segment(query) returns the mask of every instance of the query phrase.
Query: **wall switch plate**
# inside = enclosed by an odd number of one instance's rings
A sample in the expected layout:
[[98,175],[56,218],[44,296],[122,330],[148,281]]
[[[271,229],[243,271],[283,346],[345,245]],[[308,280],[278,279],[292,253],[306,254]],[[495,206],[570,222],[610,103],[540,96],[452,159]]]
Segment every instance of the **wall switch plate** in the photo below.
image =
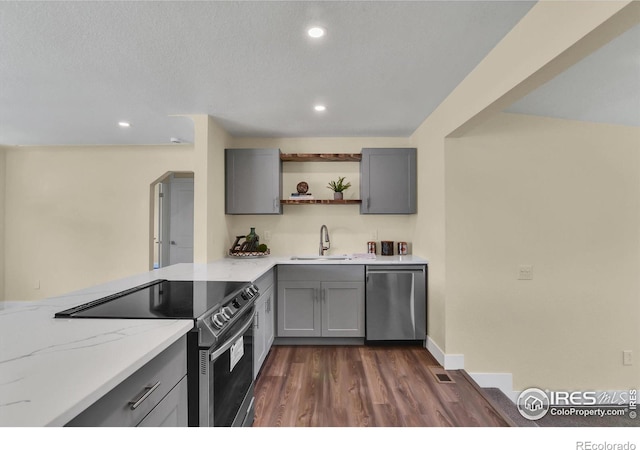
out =
[[265,230],[263,233],[263,238],[265,242],[270,242],[272,237],[271,231],[269,230]]
[[520,265],[518,268],[518,280],[533,280],[533,266],[531,265]]
[[627,366],[631,366],[632,364],[632,351],[630,350],[627,350],[623,351],[623,365]]
[[370,240],[375,241],[377,240],[378,236],[378,234],[377,229],[373,229],[372,231],[371,229],[369,236]]
[[38,290],[40,289],[40,280],[34,280],[33,285],[33,289]]

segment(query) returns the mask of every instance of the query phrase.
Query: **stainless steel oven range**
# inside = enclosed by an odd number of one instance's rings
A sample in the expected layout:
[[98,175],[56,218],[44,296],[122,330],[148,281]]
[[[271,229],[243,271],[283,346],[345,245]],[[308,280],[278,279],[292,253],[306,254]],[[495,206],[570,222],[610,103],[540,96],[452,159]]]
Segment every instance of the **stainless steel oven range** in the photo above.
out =
[[257,287],[249,283],[210,281],[178,281],[158,280],[57,313],[56,318],[189,319],[194,320],[194,327],[187,336],[188,426],[251,426],[254,418],[253,351],[253,319],[256,299],[259,295]]

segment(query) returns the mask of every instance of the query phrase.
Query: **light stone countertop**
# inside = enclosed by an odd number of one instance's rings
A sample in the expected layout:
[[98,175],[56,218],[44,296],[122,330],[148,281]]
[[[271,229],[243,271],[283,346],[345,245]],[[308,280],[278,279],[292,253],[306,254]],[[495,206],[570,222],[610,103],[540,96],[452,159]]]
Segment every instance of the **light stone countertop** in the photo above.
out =
[[121,279],[40,301],[8,301],[0,304],[0,426],[62,426],[120,383],[190,330],[194,323],[189,320],[86,319],[54,319],[54,313],[157,279],[182,280],[238,281],[253,282],[278,264],[385,264],[427,264],[427,260],[412,255],[402,256],[378,257],[374,260],[360,259],[320,261],[316,260],[291,260],[289,256],[274,256],[252,259],[225,258],[208,264],[179,264]]

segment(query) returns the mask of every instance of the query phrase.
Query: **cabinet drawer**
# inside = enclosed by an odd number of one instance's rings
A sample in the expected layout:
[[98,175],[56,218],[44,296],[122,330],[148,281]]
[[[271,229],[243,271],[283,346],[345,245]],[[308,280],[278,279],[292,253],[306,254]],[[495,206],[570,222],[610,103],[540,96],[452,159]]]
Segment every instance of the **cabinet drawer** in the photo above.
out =
[[140,427],[186,427],[188,422],[187,399],[187,380],[186,375],[149,414],[137,425]]
[[299,281],[303,280],[310,281],[364,281],[364,265],[346,265],[342,264],[338,265],[317,265],[313,264],[309,265],[278,265],[278,281]]
[[[67,426],[102,426],[125,427],[138,425],[145,417],[181,380],[186,374],[186,337],[185,335],[137,371],[68,423]],[[138,402],[133,406],[131,402]]]

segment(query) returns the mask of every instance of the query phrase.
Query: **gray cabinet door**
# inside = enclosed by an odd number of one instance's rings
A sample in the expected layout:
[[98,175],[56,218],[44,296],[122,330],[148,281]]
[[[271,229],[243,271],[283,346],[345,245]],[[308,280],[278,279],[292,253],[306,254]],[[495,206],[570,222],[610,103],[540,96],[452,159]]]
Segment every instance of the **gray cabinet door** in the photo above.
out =
[[138,425],[138,427],[186,427],[188,418],[187,405],[188,396],[187,395],[187,377],[185,376],[144,419]]
[[262,292],[256,305],[256,310],[254,322],[254,381],[257,376],[260,369],[270,349],[274,339],[273,293],[273,287],[271,286]]
[[275,298],[274,289],[270,287],[268,294],[265,306],[264,334],[265,338],[265,354],[262,363],[268,354],[273,344],[275,336],[275,317],[274,313],[275,305]]
[[314,337],[321,336],[321,317],[320,286],[320,282],[298,281],[283,281],[278,283],[277,308],[278,322],[278,336],[283,337]]
[[282,210],[280,202],[282,186],[282,175],[279,149],[225,149],[225,214],[281,214]]
[[253,345],[253,378],[256,379],[256,378],[265,355],[265,347],[264,324],[266,300],[262,293],[255,305],[254,322]]
[[361,214],[414,214],[417,210],[417,204],[416,200],[417,186],[416,148],[366,148],[362,150],[361,173]]
[[322,282],[322,336],[327,337],[364,337],[365,333],[364,320],[365,313],[364,308],[364,282]]

